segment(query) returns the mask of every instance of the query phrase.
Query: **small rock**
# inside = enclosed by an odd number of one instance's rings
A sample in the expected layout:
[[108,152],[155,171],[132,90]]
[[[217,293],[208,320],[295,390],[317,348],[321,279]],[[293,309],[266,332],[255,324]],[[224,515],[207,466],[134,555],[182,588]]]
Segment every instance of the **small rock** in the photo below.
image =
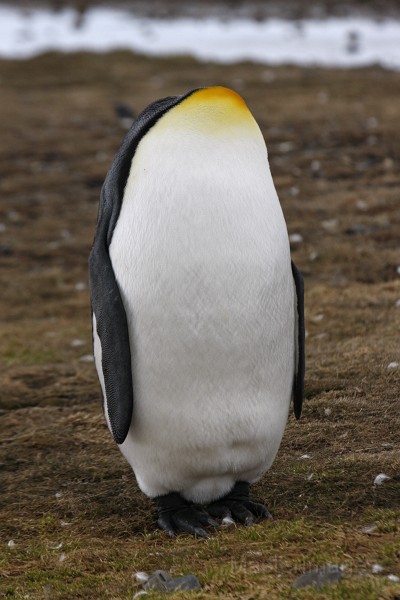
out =
[[61,542],[53,546],[50,546],[50,549],[53,550],[58,550],[62,548],[63,546],[63,542]]
[[65,561],[66,558],[66,554],[65,553],[61,553],[60,558],[59,556],[59,561],[61,562]]
[[151,574],[144,586],[145,591],[157,591],[165,593],[176,591],[201,590],[201,586],[196,576],[192,575],[187,575],[173,579],[167,571],[159,570]]
[[90,354],[86,355],[84,355],[79,358],[80,362],[84,362],[89,363],[94,362],[94,355]]
[[227,516],[222,519],[222,525],[226,527],[229,527],[235,525],[235,522],[231,517]]
[[85,345],[85,341],[81,339],[77,338],[75,338],[70,342],[70,346],[73,347],[79,347]]
[[392,478],[383,473],[381,473],[377,475],[374,480],[374,485],[381,485],[386,481],[390,480]]
[[168,582],[172,581],[172,577],[170,576],[168,572],[161,570],[157,570],[149,576],[147,581],[144,586],[145,590],[151,590],[165,592],[169,592],[167,585]]
[[389,363],[387,368],[390,369],[394,369],[398,367],[399,365],[399,363],[395,361],[394,361],[390,363]]
[[16,546],[14,545],[16,545],[14,540],[9,540],[8,544],[7,544],[9,548],[12,548]]
[[313,160],[311,163],[310,168],[313,175],[315,175],[319,174],[321,166],[319,161],[317,160]]
[[136,572],[134,575],[134,576],[138,582],[144,583],[148,581],[149,577],[149,576],[147,573],[143,572]]
[[63,494],[62,492],[56,492],[55,494],[55,498],[59,499],[60,498],[64,495]]
[[327,584],[336,584],[343,577],[344,569],[342,566],[330,564],[323,567],[304,573],[293,582],[292,587],[298,589],[314,585],[318,589]]
[[361,529],[362,532],[368,534],[373,533],[375,530],[376,532],[377,526],[374,524],[366,526]]
[[324,314],[322,313],[320,313],[311,318],[311,320],[313,323],[317,323],[321,322],[324,318]]
[[298,233],[294,233],[294,234],[289,235],[289,239],[290,243],[297,244],[295,243],[300,243],[304,240],[303,239],[302,235]]
[[300,456],[300,459],[309,459],[312,457],[308,454],[304,454]]
[[357,209],[364,211],[368,209],[368,203],[365,201],[361,199],[360,199],[356,201],[356,205]]
[[387,576],[387,579],[395,583],[396,583],[400,582],[400,577],[397,576],[393,574],[391,574]]
[[383,570],[383,569],[382,565],[376,563],[372,565],[372,573],[374,574],[378,574],[382,572]]
[[86,283],[81,281],[75,284],[75,290],[80,291],[82,291],[86,289]]
[[327,416],[330,416],[332,412],[333,411],[329,408],[325,408],[324,410],[324,414]]
[[174,579],[170,582],[168,584],[169,591],[186,591],[193,590],[197,591],[201,589],[201,586],[196,576],[194,575],[187,575]]
[[286,153],[291,151],[295,149],[295,145],[294,143],[290,141],[286,141],[278,144],[278,148],[281,153]]
[[332,219],[325,220],[321,222],[321,225],[326,231],[331,232],[335,232],[337,229],[339,224],[339,220],[334,218]]
[[345,230],[345,234],[349,235],[366,234],[371,232],[371,227],[366,226],[361,224],[355,224]]

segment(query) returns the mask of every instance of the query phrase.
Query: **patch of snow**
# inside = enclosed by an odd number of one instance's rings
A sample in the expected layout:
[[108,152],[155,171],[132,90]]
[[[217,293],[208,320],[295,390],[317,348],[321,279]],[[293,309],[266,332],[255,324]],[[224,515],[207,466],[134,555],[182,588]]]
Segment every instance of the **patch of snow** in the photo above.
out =
[[358,16],[328,18],[324,20],[310,19],[295,21],[274,18],[262,21],[243,18],[223,20],[219,17],[162,19],[139,17],[131,12],[118,8],[96,7],[85,12],[77,28],[78,12],[70,7],[56,12],[42,8],[34,8],[28,11],[13,6],[0,6],[0,56],[8,58],[27,58],[51,50],[70,52],[81,50],[104,52],[117,49],[128,49],[150,55],[191,55],[203,61],[213,60],[224,63],[250,60],[272,65],[293,64],[309,66],[316,65],[327,67],[360,67],[373,64],[379,64],[387,68],[400,70],[400,21],[392,19],[377,20]]

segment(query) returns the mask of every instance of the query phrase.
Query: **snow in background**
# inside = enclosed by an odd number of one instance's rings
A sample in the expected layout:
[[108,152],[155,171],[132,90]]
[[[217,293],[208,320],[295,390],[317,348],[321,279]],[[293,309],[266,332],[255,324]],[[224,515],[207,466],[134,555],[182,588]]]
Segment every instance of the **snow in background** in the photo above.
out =
[[376,20],[360,17],[330,18],[323,20],[306,19],[301,21],[273,19],[260,22],[248,19],[233,19],[225,21],[216,17],[205,19],[182,18],[170,20],[139,17],[120,9],[94,8],[86,12],[82,18],[74,9],[65,9],[59,12],[43,9],[22,10],[17,8],[0,6],[0,57],[27,58],[51,50],[70,52],[81,50],[104,52],[115,49],[127,49],[150,55],[191,55],[201,60],[209,60],[228,63],[243,60],[250,60],[274,65],[285,64],[352,67],[376,64],[393,69],[400,69],[400,20]]

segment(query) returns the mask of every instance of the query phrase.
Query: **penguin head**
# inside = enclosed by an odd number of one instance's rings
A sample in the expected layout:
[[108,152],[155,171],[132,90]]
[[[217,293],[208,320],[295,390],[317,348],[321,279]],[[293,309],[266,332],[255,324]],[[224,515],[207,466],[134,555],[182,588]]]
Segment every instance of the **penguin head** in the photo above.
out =
[[172,127],[177,131],[185,130],[207,135],[221,136],[230,134],[236,136],[242,134],[246,131],[250,133],[259,133],[259,129],[255,120],[242,97],[233,90],[220,86],[197,89],[193,92],[166,114],[163,119],[165,126]]

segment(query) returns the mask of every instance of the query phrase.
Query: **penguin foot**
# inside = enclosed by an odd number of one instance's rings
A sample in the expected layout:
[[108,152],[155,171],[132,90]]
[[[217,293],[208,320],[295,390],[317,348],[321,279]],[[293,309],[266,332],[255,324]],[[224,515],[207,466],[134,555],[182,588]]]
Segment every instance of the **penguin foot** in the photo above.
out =
[[198,537],[207,538],[209,537],[205,527],[217,527],[218,523],[206,512],[200,507],[195,506],[187,501],[178,493],[173,492],[166,495],[155,498],[158,510],[158,524],[160,528],[167,532],[170,537],[174,537],[178,533],[188,533]]
[[249,497],[249,482],[236,482],[235,486],[227,495],[212,503],[207,505],[206,509],[209,515],[213,517],[220,518],[230,517],[235,521],[248,526],[253,524],[257,521],[263,519],[270,519],[272,516],[263,504],[252,501]]

